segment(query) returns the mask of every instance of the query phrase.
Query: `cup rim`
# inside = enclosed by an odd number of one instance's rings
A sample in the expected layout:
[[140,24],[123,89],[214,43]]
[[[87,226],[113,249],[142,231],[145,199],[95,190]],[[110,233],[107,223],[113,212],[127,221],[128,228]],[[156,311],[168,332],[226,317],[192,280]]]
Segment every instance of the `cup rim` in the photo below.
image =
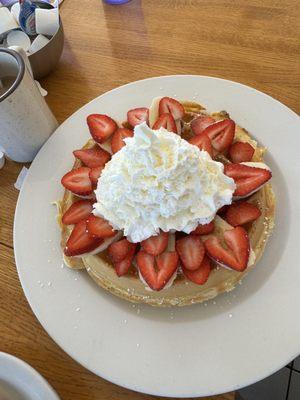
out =
[[21,82],[24,76],[25,70],[25,64],[23,59],[21,55],[15,51],[7,48],[0,48],[0,53],[6,53],[14,57],[18,63],[19,69],[18,73],[14,82],[10,88],[4,93],[0,96],[0,103],[8,97],[17,89]]

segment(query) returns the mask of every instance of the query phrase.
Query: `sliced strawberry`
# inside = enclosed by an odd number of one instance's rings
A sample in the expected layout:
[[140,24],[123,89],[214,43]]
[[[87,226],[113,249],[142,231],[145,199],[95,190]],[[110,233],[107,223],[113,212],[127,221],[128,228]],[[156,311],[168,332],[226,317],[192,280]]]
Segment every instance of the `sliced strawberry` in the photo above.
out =
[[93,187],[96,187],[98,182],[98,180],[101,174],[104,167],[105,166],[100,166],[91,169],[89,175],[91,181],[93,185]]
[[92,236],[94,236],[102,238],[106,238],[114,236],[117,232],[113,230],[112,226],[109,223],[109,222],[104,219],[100,217],[96,217],[95,215],[91,214],[87,220],[87,232]]
[[142,250],[141,250],[137,253],[136,258],[136,260],[139,271],[144,279],[147,283],[151,289],[155,290],[157,275],[155,269],[155,258],[154,256],[149,254]]
[[223,119],[225,120],[218,121],[210,125],[201,133],[206,135],[210,138],[213,147],[216,151],[220,152],[224,152],[231,145],[234,138],[235,130],[235,122],[230,119]]
[[86,167],[79,167],[81,168],[74,169],[70,171],[63,176],[61,180],[62,185],[67,189],[76,194],[84,196],[84,195],[88,195],[92,193],[92,183],[89,177],[90,168]]
[[130,253],[132,249],[135,249],[136,245],[136,244],[130,242],[125,238],[111,244],[108,248],[108,253],[113,262],[113,263],[117,263],[123,260]]
[[161,290],[168,282],[177,269],[178,265],[179,258],[177,252],[175,251],[171,251],[173,252],[165,252],[156,257],[156,264],[158,269],[156,285],[156,290]]
[[214,221],[211,221],[210,223],[203,225],[201,225],[199,224],[194,231],[191,232],[191,234],[200,235],[205,235],[209,234],[214,231],[215,227]]
[[156,257],[156,263],[158,270],[164,269],[168,264],[177,264],[179,259],[178,255],[176,251],[166,251]]
[[226,164],[224,167],[224,173],[228,176],[234,179],[236,185],[236,189],[233,196],[240,197],[245,197],[255,192],[272,177],[271,171],[261,168],[251,167],[246,165],[240,164],[235,164]]
[[114,265],[116,272],[119,277],[124,275],[127,274],[132,264],[133,259],[135,252],[136,245],[133,246],[133,247],[128,253],[124,259],[119,262],[114,263]]
[[131,137],[133,136],[133,131],[129,129],[123,128],[118,128],[113,135],[111,142],[111,148],[113,153],[114,153],[118,152],[121,148],[125,146],[124,138]]
[[183,267],[182,268],[183,273],[187,279],[199,285],[202,285],[206,283],[210,274],[211,270],[211,266],[210,259],[205,255],[203,260],[199,268],[196,270],[191,271]]
[[166,248],[168,244],[168,242],[169,234],[165,232],[161,231],[158,235],[154,236],[151,237],[141,242],[141,244],[144,250],[149,254],[156,256],[162,253]]
[[239,141],[232,144],[229,149],[229,156],[232,162],[235,163],[247,162],[251,161],[252,158],[255,151],[255,150],[249,143],[243,142],[239,142]]
[[176,252],[167,252],[163,254],[158,257],[160,268],[157,272],[155,268],[156,261],[154,256],[149,254],[142,250],[140,250],[136,257],[137,264],[140,272],[143,278],[147,283],[151,289],[158,291],[162,289],[167,283],[170,279],[176,270],[178,265],[178,256]]
[[67,256],[75,256],[90,252],[96,249],[104,240],[101,238],[90,236],[87,232],[86,225],[86,221],[82,220],[75,225],[68,239],[63,253]]
[[108,152],[97,146],[97,147],[89,149],[82,149],[73,151],[74,156],[83,162],[87,167],[92,168],[103,166],[106,162],[110,160],[111,156]]
[[98,201],[97,200],[95,193],[94,193],[87,198],[92,201],[93,204]]
[[223,216],[226,212],[229,207],[229,205],[224,205],[224,206],[220,208],[217,212],[217,214]]
[[176,241],[176,249],[179,255],[180,259],[182,263],[185,268],[191,270],[195,270],[199,268],[202,262],[205,253],[205,249],[202,241],[199,236],[190,234],[190,235],[182,238]]
[[110,117],[106,115],[100,114],[92,114],[87,117],[87,122],[90,132],[90,133],[94,140],[98,143],[102,143],[106,141],[115,131],[118,127],[116,122]]
[[189,143],[195,145],[201,150],[208,152],[211,157],[213,156],[213,149],[211,141],[209,137],[205,135],[201,134],[200,134],[193,137],[189,140]]
[[152,129],[157,130],[161,128],[162,127],[169,131],[177,134],[178,133],[176,124],[174,119],[172,115],[170,114],[165,113],[160,116],[154,124],[152,128]]
[[89,200],[80,200],[75,202],[74,202],[63,215],[62,218],[62,223],[66,225],[75,224],[84,219],[85,220],[91,213],[93,209],[93,201]]
[[133,127],[142,123],[145,122],[148,124],[149,124],[149,109],[147,108],[141,107],[143,108],[136,108],[128,111],[127,114],[127,119],[130,125]]
[[164,97],[160,100],[159,105],[159,113],[160,117],[163,114],[168,113],[172,115],[174,119],[174,120],[181,119],[184,115],[185,113],[183,105],[181,103],[174,99],[169,97]]
[[228,209],[226,213],[226,219],[229,224],[235,227],[236,226],[242,225],[255,220],[261,216],[261,212],[258,207],[250,203],[246,202],[238,202],[240,203],[235,203],[231,205]]
[[190,125],[192,130],[195,135],[199,135],[200,134],[210,125],[214,123],[215,123],[215,121],[212,117],[208,116],[200,116],[192,120]]
[[205,247],[208,254],[212,259],[224,266],[231,268],[240,272],[244,271],[247,267],[250,251],[250,245],[248,235],[245,229],[241,227],[235,227],[235,228],[228,230],[224,232],[224,239],[229,249],[225,249],[221,244],[217,236],[212,236],[205,241]]

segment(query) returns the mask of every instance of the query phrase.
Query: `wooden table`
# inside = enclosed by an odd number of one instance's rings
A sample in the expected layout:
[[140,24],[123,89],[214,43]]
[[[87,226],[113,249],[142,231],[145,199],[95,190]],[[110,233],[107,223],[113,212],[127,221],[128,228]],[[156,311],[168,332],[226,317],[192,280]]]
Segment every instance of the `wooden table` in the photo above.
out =
[[[47,99],[60,123],[85,103],[108,90],[131,81],[154,76],[173,74],[195,74],[216,76],[240,82],[252,86],[269,94],[296,111],[300,111],[299,96],[300,72],[299,68],[300,24],[299,0],[237,0],[233,1],[161,0],[134,0],[123,6],[111,6],[103,4],[101,0],[65,0],[61,8],[66,37],[64,53],[57,69],[40,83],[50,92]],[[63,400],[122,399],[151,399],[146,395],[141,395],[116,386],[90,373],[65,354],[50,338],[42,328],[30,309],[24,296],[16,273],[13,250],[13,218],[18,192],[13,186],[22,165],[12,162],[7,162],[0,172],[0,350],[11,353],[25,360],[45,376],[57,391]],[[220,400],[233,400],[233,393],[214,397]],[[82,2],[85,6],[84,10],[79,9]]]

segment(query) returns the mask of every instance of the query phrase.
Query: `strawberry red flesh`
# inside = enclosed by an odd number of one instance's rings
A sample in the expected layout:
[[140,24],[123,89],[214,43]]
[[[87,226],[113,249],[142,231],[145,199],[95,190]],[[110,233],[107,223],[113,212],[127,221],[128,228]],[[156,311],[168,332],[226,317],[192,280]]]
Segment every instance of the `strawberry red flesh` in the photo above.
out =
[[165,286],[177,269],[178,265],[178,256],[176,252],[166,252],[160,255],[156,258],[142,250],[137,254],[136,259],[137,263],[140,273],[151,289],[157,291],[161,290]]
[[91,168],[85,167],[79,167],[81,168],[74,169],[70,171],[63,176],[61,180],[62,185],[67,189],[76,194],[81,195],[88,195],[92,193],[92,183],[89,177],[90,169]]
[[87,232],[92,236],[103,238],[114,237],[117,232],[113,230],[113,229],[109,223],[109,222],[104,219],[100,217],[96,217],[95,215],[91,214],[87,220]]
[[236,189],[233,196],[241,197],[245,197],[255,192],[256,191],[271,178],[272,174],[269,170],[261,168],[251,167],[246,165],[240,164],[226,164],[224,167],[224,173],[228,176],[234,179],[236,185]]
[[158,270],[161,270],[165,268],[169,265],[173,265],[175,264],[177,266],[179,259],[178,255],[176,251],[166,251],[156,257],[156,263]]
[[103,143],[115,132],[118,127],[115,121],[110,117],[106,115],[102,114],[92,114],[87,117],[87,122],[90,132],[90,133],[94,140],[98,143]]
[[101,174],[104,167],[105,166],[101,166],[93,168],[90,171],[89,176],[94,188],[97,186],[98,180]]
[[197,270],[192,271],[182,267],[183,274],[184,274],[186,278],[195,283],[195,284],[202,285],[206,283],[209,277],[211,270],[211,265],[210,260],[205,254],[205,256],[200,266]]
[[226,221],[231,225],[235,227],[235,226],[239,226],[247,223],[252,222],[259,218],[261,216],[261,212],[258,207],[257,207],[253,204],[246,202],[238,202],[240,203],[235,203],[230,206],[229,207],[226,213]]
[[170,132],[176,133],[177,134],[178,133],[176,123],[172,115],[166,113],[161,115],[160,116],[154,124],[152,128],[152,129],[157,130],[161,128],[161,127],[164,128]]
[[149,254],[156,256],[164,252],[168,244],[168,237],[169,237],[168,233],[161,231],[158,235],[154,236],[151,237],[141,242],[144,251],[145,251]]
[[189,143],[197,146],[200,150],[208,152],[211,157],[213,157],[213,149],[211,141],[209,137],[205,135],[201,134],[200,134],[193,137],[189,140]]
[[229,207],[229,205],[225,205],[221,207],[217,212],[217,214],[223,217]]
[[128,111],[127,114],[127,119],[130,125],[133,127],[142,123],[145,122],[148,124],[149,124],[149,109],[144,107],[140,108],[136,108]]
[[194,231],[191,232],[191,234],[200,235],[206,235],[212,233],[214,231],[215,227],[214,221],[211,221],[210,223],[203,225],[199,224]]
[[101,245],[104,239],[100,238],[94,237],[88,234],[86,227],[86,221],[82,220],[75,225],[68,239],[63,253],[67,256],[76,256],[91,252]]
[[189,270],[195,270],[199,268],[203,260],[205,252],[205,249],[202,241],[198,235],[194,235],[190,234],[190,235],[184,237],[176,241],[176,249],[179,255],[181,261],[184,267]]
[[133,258],[135,253],[136,245],[132,245],[134,246],[130,249],[125,258],[118,262],[115,262],[114,264],[115,270],[117,274],[119,277],[124,275],[127,274],[132,264]]
[[241,227],[237,227],[233,229],[224,232],[224,238],[226,243],[232,250],[237,260],[242,267],[246,269],[248,261],[250,252],[250,244],[249,240],[248,235],[245,229]]
[[218,121],[210,125],[201,133],[207,135],[210,139],[212,143],[213,148],[218,152],[223,152],[227,150],[232,143],[234,138],[235,130],[235,122],[230,119],[223,119],[225,120]]
[[169,97],[164,97],[160,100],[159,105],[159,113],[160,117],[163,114],[168,113],[172,115],[174,119],[175,120],[183,118],[183,117],[185,113],[184,108],[181,103],[174,99]]
[[214,260],[224,266],[231,268],[240,272],[244,271],[247,267],[250,251],[250,245],[248,235],[245,229],[241,227],[235,227],[235,228],[228,230],[224,232],[224,240],[229,249],[225,249],[221,244],[217,236],[212,236],[205,241],[205,247],[208,255]]
[[251,161],[252,158],[254,154],[255,150],[249,143],[237,141],[230,146],[229,151],[229,156],[232,162],[235,163],[247,162]]
[[111,244],[108,248],[108,253],[113,263],[117,263],[123,260],[132,250],[136,248],[136,244],[130,242],[125,238]]
[[63,215],[62,218],[62,223],[66,225],[75,224],[82,220],[86,220],[86,219],[91,213],[93,209],[93,201],[87,200],[81,200],[74,202]]
[[149,254],[142,250],[141,250],[137,253],[136,258],[136,260],[140,273],[151,289],[155,290],[156,285],[157,275],[155,269],[155,258],[154,256]]
[[93,168],[103,166],[106,162],[110,160],[111,156],[108,152],[97,146],[97,148],[86,149],[82,149],[73,151],[74,156],[84,163],[86,167]]
[[190,125],[192,130],[195,135],[199,135],[200,134],[210,125],[214,123],[215,123],[215,121],[212,117],[206,116],[199,116],[191,121]]
[[114,153],[118,152],[121,148],[125,146],[124,138],[131,137],[133,136],[133,131],[129,129],[123,128],[118,128],[113,135],[111,142],[111,148],[113,153]]
[[156,284],[156,289],[154,290],[161,290],[168,282],[177,269],[178,265],[179,258],[177,253],[178,252],[175,251],[171,252],[165,252],[156,257],[156,262],[158,270]]

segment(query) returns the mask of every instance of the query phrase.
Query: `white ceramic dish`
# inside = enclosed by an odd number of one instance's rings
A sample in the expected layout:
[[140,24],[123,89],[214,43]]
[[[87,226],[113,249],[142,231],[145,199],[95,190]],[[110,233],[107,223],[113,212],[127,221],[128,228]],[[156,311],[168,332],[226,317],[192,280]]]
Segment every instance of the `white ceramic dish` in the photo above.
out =
[[[299,118],[295,113],[274,99],[256,90],[240,84],[215,78],[199,76],[169,76],[149,79],[128,84],[103,95],[83,107],[62,124],[44,146],[32,164],[20,194],[15,217],[14,236],[16,262],[23,289],[32,308],[41,323],[54,340],[70,355],[87,368],[100,376],[117,384],[134,390],[162,396],[188,397],[212,395],[229,391],[254,383],[282,367],[300,353],[300,326],[299,311],[300,303],[299,232],[300,210],[300,134]],[[227,110],[235,120],[269,149],[266,161],[273,170],[273,184],[278,202],[275,231],[258,266],[234,292],[223,295],[206,304],[177,309],[158,309],[145,306],[136,306],[114,297],[95,285],[85,272],[75,272],[62,267],[62,253],[59,245],[60,235],[55,219],[56,211],[50,202],[61,197],[63,191],[59,179],[73,164],[72,150],[81,147],[90,136],[85,120],[89,113],[106,113],[117,119],[123,119],[130,108],[149,105],[152,98],[159,95],[165,95],[199,101],[212,110]]]
[[0,352],[0,399],[4,400],[56,400],[60,399],[45,379],[35,370],[25,362],[13,356],[6,353]]

